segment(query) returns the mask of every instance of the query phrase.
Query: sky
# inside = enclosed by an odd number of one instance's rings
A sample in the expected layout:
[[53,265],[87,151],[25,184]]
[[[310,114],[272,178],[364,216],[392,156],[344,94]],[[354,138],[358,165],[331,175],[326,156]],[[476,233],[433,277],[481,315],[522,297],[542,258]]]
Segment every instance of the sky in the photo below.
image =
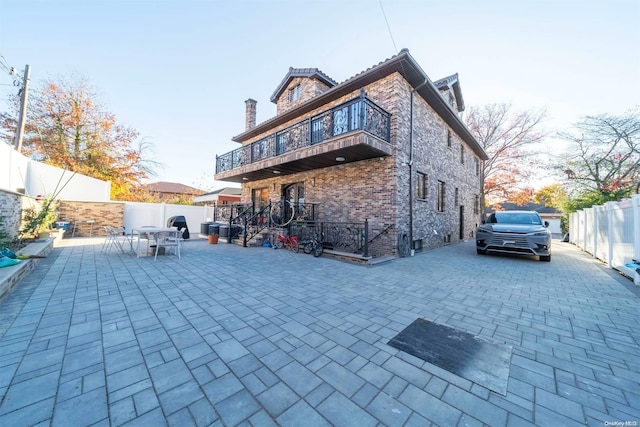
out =
[[[407,48],[432,81],[458,72],[466,108],[509,102],[516,111],[546,109],[548,118],[543,125],[550,136],[541,150],[555,151],[559,145],[553,133],[568,130],[584,115],[621,114],[640,104],[640,0],[285,0],[0,0],[0,52],[5,62],[21,71],[30,64],[32,88],[47,80],[79,76],[90,82],[105,109],[115,115],[118,122],[136,129],[152,149],[146,156],[163,165],[150,180],[176,182],[207,190],[237,185],[213,180],[216,157],[240,146],[231,139],[245,130],[245,99],[256,99],[258,124],[273,117],[277,111],[269,99],[290,68],[318,68],[339,83]],[[15,91],[9,74],[0,74],[0,109],[7,109],[2,100]]]

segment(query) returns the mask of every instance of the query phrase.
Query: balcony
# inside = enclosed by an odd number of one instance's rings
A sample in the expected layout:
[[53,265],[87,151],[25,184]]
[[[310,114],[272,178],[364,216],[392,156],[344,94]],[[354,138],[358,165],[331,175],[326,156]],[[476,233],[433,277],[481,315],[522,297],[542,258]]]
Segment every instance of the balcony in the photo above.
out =
[[242,182],[273,178],[274,174],[285,175],[347,163],[391,155],[392,151],[390,143],[390,114],[365,97],[362,96],[299,122],[289,127],[227,153],[216,157],[216,180]]

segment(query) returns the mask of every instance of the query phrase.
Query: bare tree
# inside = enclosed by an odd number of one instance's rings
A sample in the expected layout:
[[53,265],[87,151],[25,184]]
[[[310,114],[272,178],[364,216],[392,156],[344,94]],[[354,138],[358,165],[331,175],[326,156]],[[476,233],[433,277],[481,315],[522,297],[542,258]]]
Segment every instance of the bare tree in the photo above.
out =
[[605,114],[597,116],[587,116],[580,122],[575,125],[575,131],[562,133],[561,137],[570,143],[570,150],[562,156],[562,163],[556,166],[565,173],[572,188],[578,192],[595,192],[614,200],[627,196],[634,192],[638,192],[640,185],[640,108],[636,108],[620,116]]
[[484,194],[485,199],[491,202],[508,200],[519,194],[527,186],[536,157],[527,149],[531,146],[542,141],[545,135],[539,128],[546,115],[545,110],[535,111],[513,111],[510,104],[491,104],[484,106],[470,109],[465,121],[470,130],[488,154],[489,159],[485,161],[483,170]]

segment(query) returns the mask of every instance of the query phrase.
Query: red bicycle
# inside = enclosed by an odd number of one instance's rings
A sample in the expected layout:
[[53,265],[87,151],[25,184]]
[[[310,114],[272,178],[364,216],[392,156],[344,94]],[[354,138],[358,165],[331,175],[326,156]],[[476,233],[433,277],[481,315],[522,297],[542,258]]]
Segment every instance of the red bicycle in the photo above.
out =
[[297,236],[286,236],[282,234],[279,234],[276,239],[275,244],[276,248],[281,249],[285,247],[291,250],[295,253],[299,253],[299,244]]

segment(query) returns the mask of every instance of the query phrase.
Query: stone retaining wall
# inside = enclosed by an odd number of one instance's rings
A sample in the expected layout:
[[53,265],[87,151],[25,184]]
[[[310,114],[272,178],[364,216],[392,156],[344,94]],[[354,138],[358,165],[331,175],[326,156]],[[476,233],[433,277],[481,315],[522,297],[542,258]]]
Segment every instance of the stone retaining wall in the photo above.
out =
[[[8,267],[0,268],[0,301],[10,294],[18,285],[21,280],[28,275],[31,271],[35,269],[42,259],[30,259],[23,260],[18,264]],[[42,242],[37,242],[30,244],[19,251],[23,254],[45,256],[49,254],[53,248],[55,238],[50,238]]]

